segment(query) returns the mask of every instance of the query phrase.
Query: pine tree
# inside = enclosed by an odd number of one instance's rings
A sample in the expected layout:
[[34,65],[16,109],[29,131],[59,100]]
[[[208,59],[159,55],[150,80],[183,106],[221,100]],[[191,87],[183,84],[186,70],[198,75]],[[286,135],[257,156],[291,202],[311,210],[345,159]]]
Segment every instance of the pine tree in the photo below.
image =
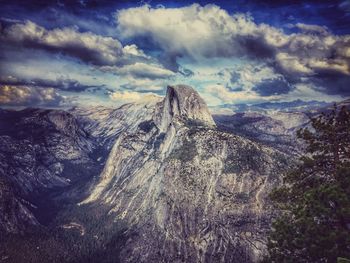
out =
[[277,263],[320,262],[336,262],[342,260],[350,259],[350,113],[345,106],[339,110],[335,105],[332,111],[311,119],[311,128],[305,128],[298,131],[298,137],[304,140],[306,146],[305,155],[301,157],[300,164],[292,171],[284,176],[284,185],[272,192],[271,198],[281,212],[280,216],[274,221],[268,240],[268,247],[269,257],[264,261]]

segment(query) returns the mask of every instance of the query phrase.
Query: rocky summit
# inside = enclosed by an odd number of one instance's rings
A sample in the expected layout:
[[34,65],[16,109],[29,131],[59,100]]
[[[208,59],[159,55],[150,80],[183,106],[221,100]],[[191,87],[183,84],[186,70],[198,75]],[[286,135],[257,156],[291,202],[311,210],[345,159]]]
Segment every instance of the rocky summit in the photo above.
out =
[[[2,230],[8,233],[1,244],[0,249],[10,262],[96,262],[97,257],[99,262],[258,262],[266,252],[266,233],[275,214],[270,205],[268,195],[272,188],[281,183],[281,176],[292,162],[294,157],[281,149],[218,127],[214,121],[204,101],[193,88],[184,85],[168,86],[165,98],[155,97],[135,103],[127,104],[115,109],[99,107],[87,109],[75,108],[67,112],[54,110],[6,111],[1,112],[2,127],[0,139],[5,147],[1,148],[1,168],[0,195],[2,199],[0,205],[0,222]],[[10,119],[15,120],[16,131],[26,127],[26,133],[17,134],[11,133]],[[32,226],[31,233],[41,232],[34,237],[25,230],[27,225]],[[15,243],[25,247],[21,253],[16,253]],[[49,204],[53,211],[48,216],[46,208]],[[21,233],[20,237],[12,233]]]
[[167,86],[167,93],[165,98],[158,106],[155,114],[153,119],[158,128],[162,131],[166,131],[170,125],[177,125],[178,122],[185,121],[190,121],[202,123],[203,125],[210,126],[215,126],[215,123],[211,115],[205,102],[194,89],[188,86],[182,85],[176,86]]
[[279,182],[279,176],[286,167],[287,159],[283,153],[235,135],[216,130],[214,122],[204,102],[194,90],[186,86],[168,87],[166,98],[156,105],[152,119],[140,124],[138,129],[130,133],[126,131],[116,140],[99,180],[91,194],[81,204],[96,202],[110,206],[110,213],[118,220],[125,222],[128,226],[126,233],[130,232],[130,236],[121,253],[122,261],[133,262],[255,262],[263,255],[265,247],[265,232],[268,228],[272,213],[266,200],[269,190]]

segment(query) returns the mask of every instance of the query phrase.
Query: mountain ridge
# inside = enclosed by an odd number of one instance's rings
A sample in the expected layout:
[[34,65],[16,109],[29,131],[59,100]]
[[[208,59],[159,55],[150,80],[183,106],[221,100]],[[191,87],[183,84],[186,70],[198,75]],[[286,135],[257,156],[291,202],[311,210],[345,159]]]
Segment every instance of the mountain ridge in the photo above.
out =
[[[41,171],[53,169],[54,177],[47,176],[47,183],[35,189],[44,189],[48,192],[55,192],[55,195],[40,195],[49,204],[58,204],[55,214],[47,222],[42,220],[43,207],[33,199],[29,201],[39,209],[34,209],[33,214],[38,220],[37,229],[48,228],[42,243],[40,234],[37,239],[15,238],[13,242],[22,244],[29,250],[23,251],[23,255],[33,255],[34,260],[28,262],[56,262],[51,259],[44,259],[42,255],[56,255],[58,263],[64,261],[65,250],[70,251],[69,257],[89,259],[90,251],[95,251],[97,255],[109,253],[108,262],[184,262],[257,262],[266,252],[266,233],[275,214],[267,197],[269,192],[281,182],[281,175],[296,158],[274,144],[268,145],[262,140],[253,140],[245,134],[246,130],[225,130],[221,128],[232,119],[217,120],[210,115],[207,105],[193,88],[182,85],[169,87],[165,97],[124,105],[114,109],[101,107],[72,109],[68,112],[35,110],[19,112],[16,129],[36,127],[37,131],[48,131],[36,140],[32,140],[28,133],[21,133],[23,137],[12,137],[10,130],[0,135],[9,136],[13,141],[7,146],[24,144],[31,148],[40,149],[48,161],[39,160],[35,151],[25,152],[33,168],[40,165],[45,168],[36,173],[25,173],[26,178],[34,182],[43,175]],[[290,136],[280,127],[284,122],[278,122],[277,130],[273,127],[277,122],[271,122],[271,126],[258,126],[272,136]],[[69,153],[69,146],[75,149],[77,157],[65,159],[64,152]],[[60,186],[53,183],[56,177],[62,180],[66,178],[71,180]],[[83,236],[80,232],[64,226],[77,226],[85,231]],[[20,170],[12,168],[17,177],[25,167]],[[40,250],[28,249],[40,243]],[[10,162],[3,158],[3,167]],[[22,257],[17,254],[9,254],[14,258]],[[249,114],[243,118],[257,118]],[[18,160],[25,160],[21,154]],[[2,174],[11,180],[15,178]],[[81,161],[78,155],[85,156]]]
[[200,97],[197,91],[190,87],[185,85],[177,85],[175,86],[168,86],[165,98],[160,104],[156,112],[154,117],[154,121],[158,128],[162,131],[166,131],[169,127],[169,125],[175,125],[179,122],[189,120],[197,121],[205,125],[213,127],[215,126],[215,123],[204,100]]
[[[155,123],[148,130],[140,129],[130,133],[125,133],[118,138],[109,156],[104,170],[92,193],[79,205],[97,204],[110,206],[110,215],[128,226],[127,235],[131,239],[121,253],[121,259],[130,262],[158,262],[160,259],[167,262],[177,262],[183,260],[187,262],[201,262],[217,260],[228,262],[255,262],[264,252],[263,232],[266,231],[272,212],[267,209],[266,192],[278,183],[278,177],[274,177],[287,162],[284,154],[271,148],[265,147],[244,138],[216,130],[214,126],[199,122],[188,122],[179,117],[188,118],[178,107],[182,104],[174,99],[173,89],[169,89],[162,105],[158,103],[154,113],[161,120],[159,128]],[[196,112],[189,115],[195,120],[201,120],[197,110],[203,108],[196,108]],[[237,236],[235,242],[232,238],[238,230],[243,236]],[[221,251],[214,248],[220,243],[224,244]],[[223,240],[221,231],[228,231]],[[234,206],[241,208],[235,212]],[[265,177],[267,172],[272,177]],[[231,207],[226,211],[223,207]],[[188,229],[183,232],[178,229]],[[207,232],[203,237],[202,231]],[[232,219],[232,212],[236,218]],[[206,114],[203,119],[207,121]],[[261,232],[256,231],[259,227]],[[134,238],[135,230],[137,234]]]

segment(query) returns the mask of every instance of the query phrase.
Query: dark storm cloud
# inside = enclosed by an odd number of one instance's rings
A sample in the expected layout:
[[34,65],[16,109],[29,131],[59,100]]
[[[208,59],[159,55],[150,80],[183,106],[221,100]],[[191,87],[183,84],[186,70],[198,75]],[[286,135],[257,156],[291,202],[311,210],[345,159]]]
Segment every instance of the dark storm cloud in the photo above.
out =
[[22,6],[28,9],[36,10],[40,10],[44,9],[48,7],[60,7],[73,10],[74,11],[78,11],[82,9],[92,9],[108,7],[113,6],[113,7],[118,6],[126,6],[129,4],[140,4],[140,0],[119,0],[114,3],[109,0],[30,0],[32,1],[24,0],[12,0],[10,5],[17,5]]
[[330,95],[334,95],[341,94],[345,96],[350,96],[350,80],[349,76],[342,74],[338,72],[330,71],[326,71],[322,72],[317,76],[310,78],[310,82],[314,84],[317,90],[318,90]]
[[3,85],[18,86],[26,86],[46,88],[51,88],[60,90],[64,91],[77,92],[82,92],[88,89],[94,89],[92,90],[100,89],[104,86],[102,84],[101,86],[85,85],[81,84],[78,80],[59,78],[55,80],[43,79],[20,79],[12,77],[1,77],[0,80],[0,85],[5,86]]
[[[211,76],[206,76],[200,79],[201,67],[215,61],[214,68],[235,67],[239,64],[263,65],[272,70],[246,74],[236,72],[226,73],[223,84],[227,94],[235,92],[243,96],[248,91],[258,98],[276,94],[285,94],[302,83],[324,94],[349,96],[350,64],[350,36],[344,34],[350,32],[348,25],[350,21],[348,1],[314,1],[308,0],[301,3],[294,1],[262,1],[226,0],[213,2],[208,0],[199,0],[197,5],[184,0],[166,2],[158,0],[147,1],[151,5],[144,5],[145,1],[71,0],[35,0],[31,1],[12,0],[0,4],[0,61],[0,76],[19,76],[17,82],[4,82],[7,86],[46,88],[77,92],[88,91],[94,93],[99,87],[86,86],[72,79],[45,80],[36,78],[28,81],[24,76],[41,77],[40,71],[30,67],[37,61],[45,62],[37,65],[49,65],[54,76],[69,76],[68,68],[85,69],[84,73],[95,74],[99,78],[119,78],[115,83],[126,83],[121,88],[140,91],[149,87],[153,90],[161,90],[161,84],[166,81],[186,78],[204,88],[210,80]],[[62,69],[60,65],[67,65],[67,69]]]
[[271,80],[266,80],[260,83],[253,88],[253,90],[262,96],[266,96],[277,95],[286,94],[290,92],[293,89],[291,85],[284,80],[282,79],[269,79]]
[[3,28],[1,34],[1,40],[6,43],[13,45],[18,45],[19,47],[34,48],[46,50],[50,52],[59,52],[74,57],[78,58],[85,62],[97,65],[114,65],[123,54],[123,47],[119,41],[110,37],[105,37],[88,32],[81,33],[75,28],[59,28],[48,30],[30,21],[27,21],[22,24],[19,23]]
[[[263,22],[278,27],[282,27],[287,24],[302,21],[303,23],[310,24],[324,25],[331,29],[334,32],[338,34],[345,34],[350,32],[348,25],[350,24],[350,17],[347,10],[347,4],[348,0],[343,1],[335,0],[326,0],[318,1],[320,0],[298,1],[291,0],[281,1],[275,1],[271,0],[267,1],[254,0],[247,1],[243,0],[235,1],[235,7],[232,7],[234,12],[250,12],[258,23]],[[228,2],[224,7],[229,6]]]
[[[16,54],[20,53],[23,61],[27,55],[31,54],[31,50],[42,50],[49,54],[62,54],[72,58],[76,58],[86,63],[94,65],[94,68],[100,71],[113,73],[121,75],[130,75],[136,78],[147,78],[152,79],[163,78],[167,78],[175,74],[173,72],[164,68],[157,60],[148,56],[134,44],[124,46],[115,38],[102,36],[89,32],[80,32],[75,28],[56,28],[48,30],[30,21],[23,23],[17,23],[5,26],[0,37],[2,41],[3,50],[0,55],[10,61],[11,60],[4,50],[6,49],[8,54],[15,51]],[[77,83],[67,83],[68,88],[74,89],[77,91],[84,90],[85,86],[81,86]]]
[[265,41],[264,36],[239,36],[234,40],[238,45],[236,46],[240,49],[239,50],[238,56],[245,56],[249,57],[253,59],[267,59],[271,58],[275,56],[276,51],[275,47]]

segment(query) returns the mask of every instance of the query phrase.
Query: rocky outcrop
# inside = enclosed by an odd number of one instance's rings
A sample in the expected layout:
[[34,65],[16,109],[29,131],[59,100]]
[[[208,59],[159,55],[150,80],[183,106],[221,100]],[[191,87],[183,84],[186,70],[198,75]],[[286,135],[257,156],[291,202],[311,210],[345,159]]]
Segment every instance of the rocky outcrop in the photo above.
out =
[[28,203],[24,200],[20,199],[18,195],[16,195],[16,191],[4,177],[0,177],[0,230],[3,234],[7,232],[16,233],[20,233],[25,231],[28,227],[40,224],[39,223],[32,213],[28,208]]
[[126,262],[256,262],[265,251],[265,234],[273,214],[266,197],[269,192],[279,181],[280,175],[287,166],[286,155],[274,149],[253,142],[247,139],[217,130],[204,102],[194,90],[186,86],[169,87],[164,101],[157,104],[152,119],[141,122],[137,130],[127,131],[121,134],[114,144],[99,181],[88,198],[79,205],[97,203],[111,207],[110,214],[114,215],[116,221],[125,223],[128,227],[126,234],[129,238],[121,254],[121,261]]
[[84,185],[95,175],[100,172],[103,162],[97,160],[99,156],[95,156],[95,151],[101,152],[100,146],[95,143],[94,138],[88,135],[86,131],[82,129],[73,115],[64,111],[56,110],[27,109],[19,111],[3,110],[0,114],[0,198],[0,228],[7,232],[25,232],[29,226],[39,225],[37,217],[48,212],[54,205],[51,197],[55,195],[62,199],[70,191],[69,198],[78,195],[79,190],[75,191],[73,185],[78,185],[77,189],[83,189]]
[[168,86],[166,96],[164,100],[159,104],[154,117],[154,121],[159,130],[164,132],[168,129],[170,125],[177,125],[183,123],[187,121],[197,122],[199,124],[205,125],[210,127],[214,127],[215,123],[211,115],[205,102],[199,95],[197,91],[190,87],[185,85],[179,85],[175,86]]
[[151,119],[155,110],[156,104],[160,102],[162,98],[158,96],[148,96],[145,99],[136,103],[131,103],[123,105],[118,108],[109,108],[101,106],[93,107],[75,107],[69,111],[72,115],[76,117],[81,126],[93,137],[97,140],[99,144],[106,145],[110,149],[113,145],[116,138],[122,133],[127,130],[129,132],[135,132],[140,122]]

